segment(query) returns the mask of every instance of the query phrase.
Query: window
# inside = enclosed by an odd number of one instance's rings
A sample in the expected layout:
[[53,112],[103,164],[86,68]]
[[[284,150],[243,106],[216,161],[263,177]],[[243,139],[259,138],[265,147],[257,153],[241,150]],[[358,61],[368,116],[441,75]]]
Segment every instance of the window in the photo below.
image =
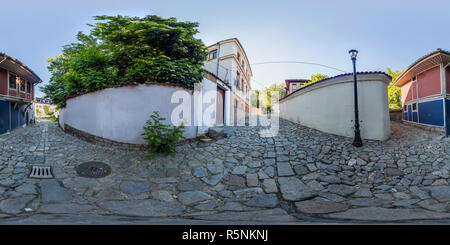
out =
[[26,85],[27,83],[26,91],[27,93],[31,93],[32,91],[32,86],[31,82],[27,82]]
[[297,88],[297,84],[293,84],[292,87],[293,90],[295,91]]
[[9,89],[17,89],[16,80],[18,78],[14,75],[13,74],[9,74]]
[[237,60],[240,61],[240,53],[238,51],[237,56]]
[[415,75],[412,79],[412,81],[416,81],[416,77]]
[[210,52],[209,55],[209,60],[211,60],[217,58],[217,50],[214,50]]
[[403,107],[403,111],[407,112],[407,105],[404,105]]
[[26,80],[22,79],[20,79],[20,90],[21,92],[25,92],[26,88]]
[[413,103],[412,106],[412,111],[417,111],[417,103]]

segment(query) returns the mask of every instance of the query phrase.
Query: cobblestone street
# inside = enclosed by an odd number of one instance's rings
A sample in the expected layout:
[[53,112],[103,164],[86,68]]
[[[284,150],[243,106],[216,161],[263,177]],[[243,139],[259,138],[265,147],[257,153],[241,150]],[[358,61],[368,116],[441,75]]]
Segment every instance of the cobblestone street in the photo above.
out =
[[[327,134],[282,120],[278,136],[271,138],[263,138],[258,135],[259,127],[236,127],[227,138],[205,143],[194,140],[177,146],[178,155],[149,160],[143,151],[118,149],[98,144],[92,144],[65,133],[53,122],[41,122],[0,136],[0,224],[17,224],[84,223],[88,224],[127,223],[195,224],[202,223],[258,223],[359,222],[408,222],[413,221],[450,222],[450,187],[449,182],[450,160],[450,141],[435,133],[391,122],[391,139],[385,142],[365,141],[363,147],[355,148],[350,144],[351,139]],[[78,177],[74,167],[86,161],[99,161],[109,164],[113,170],[110,176],[98,179]],[[28,174],[33,164],[43,164],[52,166],[55,179],[30,179]]]

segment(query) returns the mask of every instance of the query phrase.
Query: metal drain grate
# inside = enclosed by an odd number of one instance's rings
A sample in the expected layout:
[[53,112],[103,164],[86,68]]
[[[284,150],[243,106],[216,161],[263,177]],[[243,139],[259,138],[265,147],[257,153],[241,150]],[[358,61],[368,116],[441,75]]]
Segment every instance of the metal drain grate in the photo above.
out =
[[42,179],[49,178],[53,178],[53,177],[50,166],[45,166],[33,165],[29,177],[32,178],[38,178]]

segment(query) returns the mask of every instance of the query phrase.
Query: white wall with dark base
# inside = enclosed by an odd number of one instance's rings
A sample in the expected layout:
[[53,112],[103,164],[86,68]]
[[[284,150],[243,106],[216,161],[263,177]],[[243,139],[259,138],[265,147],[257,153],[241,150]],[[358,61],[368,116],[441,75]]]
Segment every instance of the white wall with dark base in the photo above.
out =
[[[353,75],[350,74],[326,80],[301,89],[280,101],[280,117],[299,124],[325,132],[338,135],[350,137],[354,137],[354,102]],[[358,88],[358,100],[361,135],[363,139],[385,140],[389,138],[390,134],[390,125],[388,99],[387,86],[391,80],[388,76],[382,73],[357,74]]]

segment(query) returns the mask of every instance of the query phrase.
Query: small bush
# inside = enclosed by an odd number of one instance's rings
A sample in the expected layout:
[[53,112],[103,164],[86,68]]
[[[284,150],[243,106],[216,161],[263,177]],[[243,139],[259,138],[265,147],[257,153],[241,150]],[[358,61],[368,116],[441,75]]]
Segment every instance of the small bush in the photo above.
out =
[[149,156],[152,157],[157,154],[171,154],[175,153],[175,143],[182,139],[186,139],[183,135],[184,129],[184,125],[170,127],[170,125],[163,124],[162,121],[167,120],[164,118],[159,116],[158,112],[154,111],[150,118],[146,123],[144,127],[144,133],[141,135],[144,135],[149,147]]

